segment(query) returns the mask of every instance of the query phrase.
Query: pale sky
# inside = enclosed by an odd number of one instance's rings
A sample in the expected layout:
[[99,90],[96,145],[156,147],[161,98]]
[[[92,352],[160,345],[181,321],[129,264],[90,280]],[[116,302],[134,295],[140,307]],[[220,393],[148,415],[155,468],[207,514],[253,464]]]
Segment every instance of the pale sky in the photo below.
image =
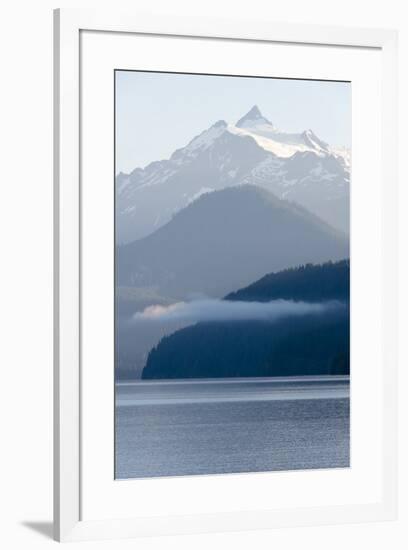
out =
[[154,73],[131,71],[116,71],[116,173],[123,172],[128,173],[137,167],[144,167],[151,162],[169,158],[175,150],[184,146],[194,137],[221,119],[234,124],[256,104],[264,116],[270,120],[278,129],[288,132],[301,132],[310,128],[321,139],[330,145],[351,147],[351,84],[342,82],[313,81],[247,77]]

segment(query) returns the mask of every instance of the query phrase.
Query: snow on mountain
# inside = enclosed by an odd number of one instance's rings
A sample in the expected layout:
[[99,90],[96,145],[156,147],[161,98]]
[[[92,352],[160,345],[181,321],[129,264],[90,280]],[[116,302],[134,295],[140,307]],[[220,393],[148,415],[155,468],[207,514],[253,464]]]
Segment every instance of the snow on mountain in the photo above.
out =
[[172,155],[171,159],[177,162],[187,157],[193,158],[213,144],[215,140],[222,135],[227,127],[227,123],[221,119],[208,129],[204,131],[199,135],[192,139],[185,148],[178,150]]
[[332,148],[320,139],[310,129],[300,133],[287,133],[280,131],[255,106],[234,125],[229,125],[222,119],[194,138],[183,148],[176,150],[168,160],[155,161],[143,169],[137,168],[129,174],[120,173],[116,178],[116,227],[118,242],[123,243],[144,237],[168,222],[178,211],[190,204],[204,193],[242,184],[254,184],[271,191],[279,197],[297,202],[336,228],[348,233],[348,211],[350,168],[350,154],[346,149]]
[[323,155],[329,153],[329,148],[327,144],[319,139],[310,129],[298,134],[281,132],[275,128],[273,124],[261,114],[257,106],[254,106],[244,117],[239,120],[235,126],[231,125],[227,130],[238,135],[249,136],[253,138],[262,148],[275,154],[280,157],[287,158],[298,152],[311,151],[319,155]]

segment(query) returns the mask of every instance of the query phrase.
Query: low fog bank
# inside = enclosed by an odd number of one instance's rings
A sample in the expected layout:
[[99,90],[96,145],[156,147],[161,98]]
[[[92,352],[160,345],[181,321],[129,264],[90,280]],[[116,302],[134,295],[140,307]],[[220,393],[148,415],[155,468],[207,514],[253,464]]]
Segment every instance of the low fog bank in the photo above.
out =
[[136,323],[144,322],[159,323],[166,323],[170,321],[179,321],[185,323],[220,321],[275,321],[281,318],[286,317],[325,313],[329,310],[344,308],[344,304],[338,301],[332,301],[317,303],[287,300],[275,300],[268,302],[229,301],[217,299],[199,299],[188,302],[179,302],[168,306],[154,305],[147,307],[142,311],[134,314],[132,320]]

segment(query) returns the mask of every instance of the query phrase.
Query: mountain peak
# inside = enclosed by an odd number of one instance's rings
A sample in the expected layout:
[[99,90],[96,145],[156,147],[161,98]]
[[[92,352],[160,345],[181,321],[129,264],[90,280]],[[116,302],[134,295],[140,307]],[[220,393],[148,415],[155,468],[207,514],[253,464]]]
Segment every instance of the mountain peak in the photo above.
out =
[[191,140],[186,147],[176,150],[171,157],[172,160],[176,160],[181,158],[185,158],[186,154],[189,158],[193,158],[200,152],[210,147],[214,142],[217,139],[224,133],[228,125],[224,120],[219,120]]
[[272,125],[270,121],[263,116],[257,105],[254,105],[236,124],[237,128],[242,128],[249,127],[261,124],[265,124]]
[[326,151],[328,150],[328,144],[322,140],[317,137],[314,132],[310,129],[308,129],[301,134],[304,141],[306,145],[308,145],[314,148],[315,149],[320,149]]
[[214,128],[226,128],[228,126],[225,120],[219,120],[211,126]]

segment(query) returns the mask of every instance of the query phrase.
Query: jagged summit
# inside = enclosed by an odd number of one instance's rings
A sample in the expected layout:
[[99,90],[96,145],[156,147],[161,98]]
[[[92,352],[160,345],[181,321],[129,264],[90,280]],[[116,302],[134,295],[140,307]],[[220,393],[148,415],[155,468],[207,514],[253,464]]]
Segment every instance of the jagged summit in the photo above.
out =
[[267,124],[273,126],[271,122],[263,116],[257,105],[255,105],[236,123],[236,127],[241,128],[251,127],[251,126],[255,125],[263,124]]
[[178,212],[206,193],[241,184],[253,184],[273,192],[278,197],[297,202],[336,228],[348,232],[348,205],[350,170],[349,160],[345,153],[331,148],[310,129],[297,133],[281,131],[265,118],[257,105],[253,106],[235,125],[223,120],[216,120],[203,131],[191,139],[185,146],[175,150],[168,160],[154,161],[144,168],[137,168],[129,174],[119,174],[116,179],[117,191],[117,240],[122,243],[142,238],[163,226]]
[[228,125],[224,120],[219,120],[190,141],[187,146],[174,152],[171,159],[176,160],[180,158],[190,157],[196,155],[200,151],[202,151],[210,147],[225,131]]
[[214,123],[212,127],[215,128],[226,128],[227,126],[227,124],[225,120],[219,120],[215,123]]
[[310,129],[308,129],[301,134],[305,144],[313,147],[317,149],[321,149],[325,151],[328,151],[329,147],[329,145],[325,142],[316,136],[316,134]]

